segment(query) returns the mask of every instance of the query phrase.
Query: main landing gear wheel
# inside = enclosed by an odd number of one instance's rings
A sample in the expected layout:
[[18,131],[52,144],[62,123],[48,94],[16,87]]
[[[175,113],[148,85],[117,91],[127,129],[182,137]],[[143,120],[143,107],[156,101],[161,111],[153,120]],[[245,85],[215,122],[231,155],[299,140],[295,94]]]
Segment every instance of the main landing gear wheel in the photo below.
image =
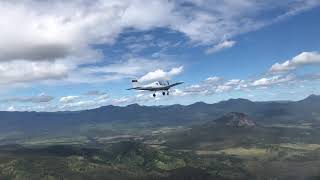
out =
[[154,92],[153,97],[156,97],[156,94]]
[[165,96],[167,94],[164,92],[162,92],[163,96]]

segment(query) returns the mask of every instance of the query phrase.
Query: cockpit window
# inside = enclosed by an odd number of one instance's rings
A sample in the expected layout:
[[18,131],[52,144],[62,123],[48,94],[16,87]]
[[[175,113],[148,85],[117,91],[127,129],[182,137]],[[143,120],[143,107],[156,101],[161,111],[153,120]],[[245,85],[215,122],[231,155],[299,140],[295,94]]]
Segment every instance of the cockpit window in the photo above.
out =
[[159,84],[164,86],[165,84],[166,86],[166,83],[162,81],[158,81]]

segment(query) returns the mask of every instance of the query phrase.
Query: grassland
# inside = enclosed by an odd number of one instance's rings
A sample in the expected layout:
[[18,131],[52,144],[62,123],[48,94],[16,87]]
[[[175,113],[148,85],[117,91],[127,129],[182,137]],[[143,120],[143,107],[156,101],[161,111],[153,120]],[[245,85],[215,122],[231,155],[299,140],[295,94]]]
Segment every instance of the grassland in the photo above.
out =
[[93,125],[81,127],[80,134],[69,135],[33,136],[12,140],[20,145],[0,146],[0,180],[36,180],[49,179],[80,180],[84,179],[95,180],[105,179],[118,180],[127,179],[137,180],[143,179],[168,180],[199,179],[204,180],[217,179],[316,179],[320,174],[320,135],[319,130],[311,127],[305,128],[290,125],[286,126],[273,126],[249,128],[242,128],[203,126],[185,127],[181,126],[173,127],[150,127],[135,133],[140,128],[123,125],[105,125],[98,127]]

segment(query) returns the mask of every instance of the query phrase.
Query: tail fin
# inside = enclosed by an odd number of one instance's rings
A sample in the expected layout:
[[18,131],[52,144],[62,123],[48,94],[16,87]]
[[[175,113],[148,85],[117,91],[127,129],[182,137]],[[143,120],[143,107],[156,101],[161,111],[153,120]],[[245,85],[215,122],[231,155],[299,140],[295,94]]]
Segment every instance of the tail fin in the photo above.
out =
[[140,86],[140,82],[139,84],[138,80],[134,79],[133,81],[132,79],[132,84],[133,88]]

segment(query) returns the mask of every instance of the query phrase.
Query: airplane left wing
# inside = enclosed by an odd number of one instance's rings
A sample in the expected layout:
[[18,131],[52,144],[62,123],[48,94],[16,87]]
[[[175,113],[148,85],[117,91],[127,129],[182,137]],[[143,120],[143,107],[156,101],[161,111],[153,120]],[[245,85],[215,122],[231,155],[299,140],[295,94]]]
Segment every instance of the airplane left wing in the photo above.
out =
[[156,88],[144,87],[136,87],[127,89],[128,90],[145,90],[152,91]]
[[139,90],[139,88],[137,87],[133,88],[125,89],[127,90]]

